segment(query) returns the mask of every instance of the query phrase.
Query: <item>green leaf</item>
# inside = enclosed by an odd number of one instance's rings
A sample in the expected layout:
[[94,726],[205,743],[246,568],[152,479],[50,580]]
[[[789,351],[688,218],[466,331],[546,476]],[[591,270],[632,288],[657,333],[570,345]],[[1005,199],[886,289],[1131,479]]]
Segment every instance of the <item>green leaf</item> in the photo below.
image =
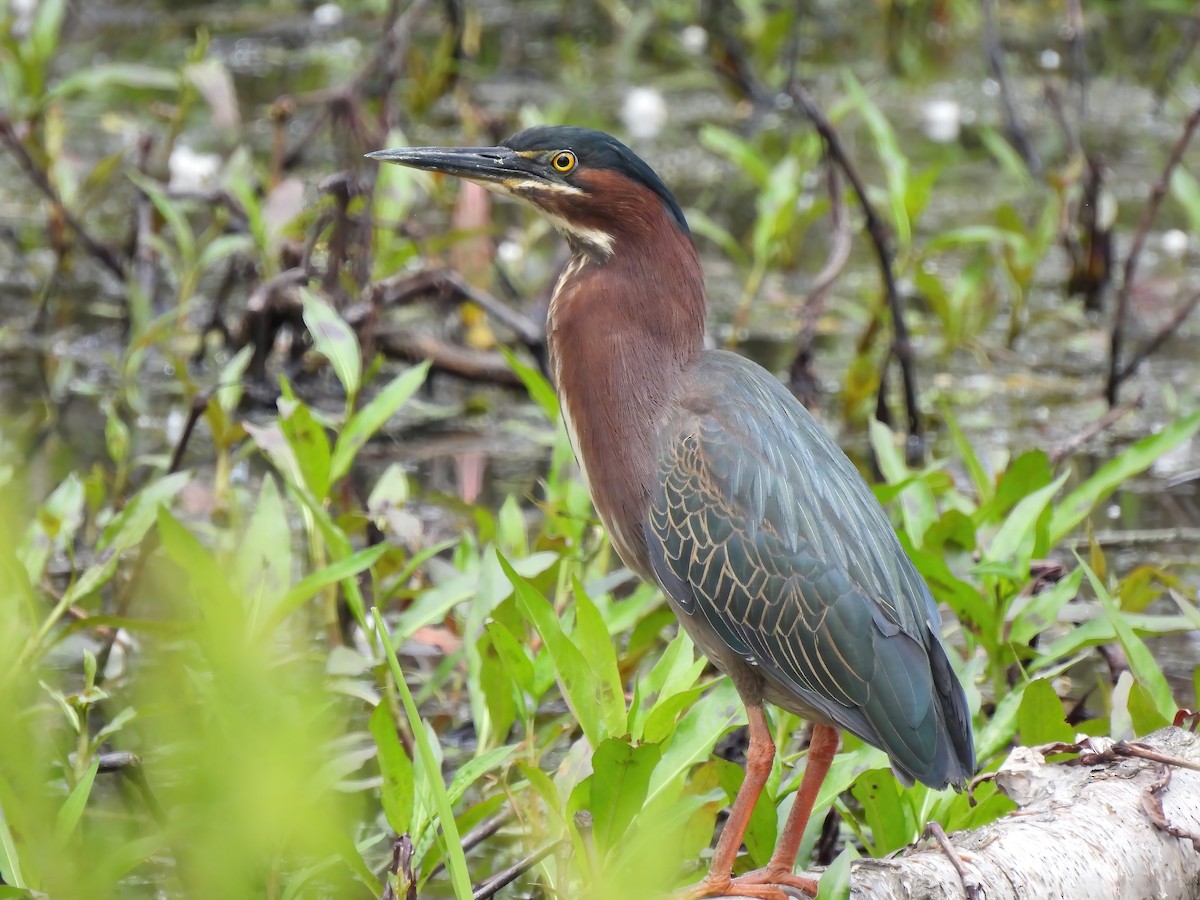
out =
[[407,370],[395,378],[350,418],[342,429],[336,441],[330,465],[330,480],[335,483],[348,472],[358,452],[385,423],[412,397],[425,381],[430,367],[429,360]]
[[1041,450],[1026,451],[1010,462],[1000,477],[991,501],[980,505],[975,515],[976,521],[981,524],[993,521],[1002,521],[1017,503],[1032,492],[1052,482],[1054,475],[1047,454]]
[[431,789],[447,848],[447,864],[456,900],[472,900],[473,894],[469,872],[450,800],[442,780],[440,769],[428,735],[401,669],[381,614],[378,608],[372,608],[372,614],[376,632],[384,642],[387,662],[401,698],[428,783]]
[[343,582],[351,582],[360,573],[370,568],[391,548],[387,543],[381,543],[363,549],[329,564],[306,576],[289,589],[274,607],[268,620],[268,629],[272,628],[326,587]]
[[497,554],[497,559],[513,586],[518,603],[524,615],[536,628],[555,664],[563,696],[582,729],[590,745],[595,749],[607,734],[603,728],[599,701],[601,687],[585,657],[562,629],[561,621],[550,603],[522,578],[502,555]]
[[253,512],[243,530],[234,561],[236,582],[252,607],[256,616],[271,611],[288,589],[292,577],[291,526],[274,476],[265,475]]
[[60,845],[64,845],[74,832],[86,807],[99,766],[99,757],[94,757],[87,771],[72,790],[58,812],[55,825],[55,836]]
[[1017,716],[1020,741],[1024,746],[1035,746],[1059,741],[1070,742],[1073,738],[1074,732],[1066,722],[1065,710],[1049,679],[1037,679],[1026,686],[1023,692]]
[[560,416],[559,402],[553,387],[539,369],[527,365],[517,358],[510,349],[501,345],[498,349],[504,357],[509,366],[522,382],[531,398],[539,407],[550,422],[556,422]]
[[178,90],[182,83],[179,71],[134,63],[108,63],[86,66],[58,82],[47,94],[48,99],[59,99],[78,93],[102,91],[111,87],[169,92]]
[[655,744],[643,744],[635,748],[619,738],[608,738],[597,747],[592,759],[593,773],[591,777],[590,808],[593,818],[593,832],[598,849],[603,853],[616,846],[645,802],[652,774],[661,759],[661,748]]
[[1137,636],[1126,617],[1120,610],[1117,603],[1089,566],[1080,559],[1080,563],[1126,655],[1131,671],[1138,683],[1148,693],[1160,715],[1167,721],[1172,721],[1177,708],[1172,696],[1170,687],[1160,667],[1142,640]]
[[[285,393],[277,402],[280,412],[278,419],[280,431],[286,442],[301,479],[299,486],[306,488],[316,501],[322,501],[327,498],[330,486],[331,451],[328,437],[324,428],[316,419],[308,406],[290,395],[290,388],[285,387]],[[268,450],[270,456],[285,478],[294,478],[294,472],[280,466],[281,460]],[[263,429],[253,431],[247,428],[259,445],[259,435]]]
[[950,431],[953,442],[964,467],[970,476],[978,496],[978,504],[981,506],[987,503],[993,495],[993,483],[986,473],[980,460],[969,440],[964,436],[958,423],[947,405],[941,408],[942,417]]
[[411,824],[415,795],[413,766],[399,739],[396,728],[385,703],[380,703],[369,718],[369,729],[375,741],[379,766],[383,781],[381,797],[383,807],[389,826],[398,834],[408,833]]
[[576,611],[576,638],[582,654],[589,665],[594,677],[598,695],[595,701],[599,704],[601,721],[604,728],[611,735],[623,734],[627,726],[627,712],[614,642],[603,619],[578,579],[574,579],[574,592]]
[[[43,0],[34,8],[36,11],[29,36],[31,54],[33,61],[40,64],[48,62],[55,52],[59,45],[61,30],[67,9],[67,0]],[[12,24],[6,23],[6,31]],[[6,3],[6,14],[10,12]]]
[[708,758],[717,740],[733,728],[746,722],[745,708],[728,678],[724,677],[714,683],[706,694],[681,718],[663,751],[662,760],[654,770],[646,802],[651,802],[664,792],[676,786],[694,765]]
[[761,189],[768,185],[773,167],[750,142],[731,131],[711,124],[701,126],[699,134],[700,143],[707,149],[734,163]]
[[851,863],[860,856],[851,844],[847,844],[846,848],[825,871],[820,878],[816,900],[844,900],[850,896]]
[[898,783],[890,770],[877,768],[862,773],[855,781],[852,792],[862,805],[864,815],[872,833],[871,856],[883,856],[911,842],[915,836],[915,822],[911,809],[902,796]]
[[1025,497],[1016,506],[992,539],[984,556],[985,561],[1003,561],[1014,560],[1023,571],[1027,569],[1036,545],[1037,523],[1053,497],[1065,482],[1069,474],[1064,472],[1057,480]]
[[1044,631],[1056,622],[1059,611],[1077,595],[1083,579],[1083,570],[1077,569],[1051,587],[1032,597],[1015,614],[1009,632],[1009,638],[1015,645],[1027,645],[1037,635]]
[[23,889],[25,885],[20,863],[20,857],[11,831],[8,826],[2,807],[0,807],[0,878],[19,889]]
[[191,268],[196,262],[195,235],[189,222],[180,209],[178,202],[168,197],[161,185],[133,169],[127,173],[129,178],[150,200],[169,228],[178,250],[181,263],[184,268]]
[[1049,542],[1052,547],[1062,541],[1098,504],[1123,483],[1151,466],[1157,459],[1193,436],[1200,428],[1200,410],[1169,425],[1159,432],[1135,443],[1103,466],[1094,474],[1066,496],[1057,506],[1049,526]]
[[301,292],[303,303],[303,317],[317,350],[329,360],[349,399],[357,395],[360,385],[362,362],[360,347],[352,329],[334,308],[324,299],[305,287]]
[[159,507],[169,503],[183,488],[192,476],[187,472],[179,472],[155,479],[133,497],[117,517],[112,520],[102,533],[97,543],[98,554],[110,549],[113,553],[120,553],[139,543],[155,521]]

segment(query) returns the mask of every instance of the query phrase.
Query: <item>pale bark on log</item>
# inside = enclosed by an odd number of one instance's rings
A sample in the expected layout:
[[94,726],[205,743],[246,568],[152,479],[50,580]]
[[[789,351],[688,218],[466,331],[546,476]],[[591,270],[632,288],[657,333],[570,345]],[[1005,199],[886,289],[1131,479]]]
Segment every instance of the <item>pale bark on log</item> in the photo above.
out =
[[[1200,900],[1200,771],[1171,765],[1169,785],[1157,793],[1167,824],[1184,837],[1174,836],[1153,822],[1145,804],[1164,773],[1162,764],[1139,758],[1122,758],[1092,765],[1048,764],[1034,749],[1017,747],[996,775],[997,786],[1020,806],[1018,810],[981,829],[948,835],[969,876],[981,888],[977,896],[994,900]],[[856,861],[852,867],[850,896],[856,900],[942,900],[968,897],[963,877],[933,840],[889,859]],[[1159,753],[1200,765],[1200,736],[1177,728],[1165,728],[1137,741]]]

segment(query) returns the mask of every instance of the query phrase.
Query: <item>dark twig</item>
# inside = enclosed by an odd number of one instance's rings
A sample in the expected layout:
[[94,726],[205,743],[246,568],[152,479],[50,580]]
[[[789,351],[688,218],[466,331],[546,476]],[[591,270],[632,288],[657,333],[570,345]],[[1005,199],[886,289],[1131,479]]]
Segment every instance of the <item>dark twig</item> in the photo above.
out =
[[824,310],[827,294],[848,261],[852,247],[852,238],[845,200],[838,177],[838,166],[827,164],[826,168],[826,184],[831,203],[831,216],[833,231],[825,264],[811,284],[808,295],[800,308],[800,331],[796,342],[797,352],[789,371],[789,383],[793,392],[807,407],[812,408],[818,401],[817,379],[813,370],[813,348],[817,324]]
[[1200,772],[1200,763],[1184,758],[1164,754],[1143,743],[1135,741],[1115,741],[1105,738],[1087,738],[1077,743],[1055,742],[1033,748],[1043,757],[1064,753],[1074,753],[1079,755],[1069,763],[1087,766],[1101,764],[1123,758],[1136,758]]
[[[153,308],[157,292],[157,255],[152,239],[155,235],[154,221],[155,209],[147,194],[139,188],[135,199],[134,212],[133,268],[135,284],[148,308]],[[144,134],[138,141],[137,169],[142,176],[149,177],[148,167],[150,154],[153,148],[153,137]]]
[[196,424],[207,408],[211,395],[209,391],[204,391],[194,398],[181,434],[171,458],[167,474],[173,474],[179,471],[185,453]]
[[522,313],[515,310],[491,294],[476,288],[465,281],[459,273],[449,269],[427,269],[414,273],[404,273],[377,281],[368,288],[366,299],[373,305],[402,304],[434,294],[439,294],[446,299],[471,302],[485,311],[495,320],[515,333],[522,343],[531,350],[542,347],[545,342],[544,329]]
[[447,342],[432,335],[407,332],[392,331],[378,333],[374,336],[376,349],[386,357],[415,363],[430,359],[433,370],[452,374],[468,380],[515,387],[523,384],[503,357],[496,353],[476,350]]
[[1200,122],[1200,107],[1196,107],[1189,116],[1161,174],[1152,189],[1124,264],[1122,281],[1118,293],[1110,342],[1109,374],[1106,389],[1106,397],[1110,406],[1116,406],[1120,384],[1128,375],[1128,370],[1122,368],[1121,359],[1126,312],[1132,292],[1137,265],[1149,230],[1168,187],[1172,175]]
[[1200,852],[1200,836],[1170,823],[1164,810],[1160,794],[1169,786],[1173,771],[1167,764],[1160,764],[1158,768],[1158,777],[1142,796],[1142,806],[1154,826],[1172,836],[1189,841],[1197,852]]
[[485,900],[492,897],[502,889],[539,863],[553,852],[562,842],[556,841],[528,856],[506,869],[488,879],[476,888],[473,893],[473,900]]
[[1139,394],[1136,398],[1110,410],[1096,422],[1064,441],[1048,454],[1051,464],[1055,466],[1072,454],[1098,434],[1109,428],[1130,412],[1140,407],[1144,398]]
[[[513,818],[513,813],[508,810],[504,810],[486,819],[461,838],[461,844],[465,853],[489,838],[493,836]],[[443,858],[431,871],[429,877],[433,878],[446,868],[446,862]]]
[[1006,135],[1010,143],[1021,157],[1029,170],[1036,177],[1040,177],[1043,171],[1040,159],[1016,111],[1004,61],[1004,56],[996,23],[996,0],[981,0],[983,16],[983,39],[985,52],[992,75],[999,87],[999,94],[1006,118]]
[[410,836],[406,834],[399,836],[392,845],[392,859],[388,870],[389,874],[381,900],[402,900],[396,890],[397,884],[403,891],[403,900],[417,900],[417,881],[413,868],[414,847]]
[[[867,231],[878,258],[893,326],[893,341],[889,358],[894,355],[900,366],[903,383],[910,441],[919,443],[923,441],[923,430],[918,406],[912,349],[903,314],[902,304],[896,284],[888,242],[886,226],[868,199],[866,188],[831,124],[794,74],[789,80],[787,93],[802,110],[821,136],[831,159],[840,167],[850,183],[864,215]],[[881,374],[881,394],[886,380]]]
[[967,869],[958,853],[950,842],[941,825],[935,821],[929,821],[925,827],[924,836],[934,839],[938,844],[957,872],[963,885],[968,900],[983,900],[984,895],[981,881]]
[[125,266],[112,249],[91,236],[81,223],[66,206],[45,173],[31,157],[6,116],[0,114],[0,139],[10,150],[29,179],[42,194],[61,211],[62,218],[84,249],[115,276],[123,281],[126,276]]
[[824,310],[827,294],[847,263],[852,246],[849,217],[838,177],[838,168],[829,164],[826,168],[826,184],[831,203],[831,218],[833,231],[825,264],[814,278],[800,311],[801,331],[798,343],[802,350],[811,345],[817,322]]
[[1122,366],[1118,376],[1118,383],[1129,378],[1145,360],[1154,353],[1171,337],[1184,321],[1200,304],[1200,291],[1196,291],[1178,307],[1170,320],[1160,327],[1156,333]]
[[1085,122],[1087,106],[1087,69],[1084,48],[1085,30],[1082,9],[1082,0],[1067,0],[1066,9],[1066,19],[1063,33],[1066,44],[1069,77],[1077,92],[1077,121]]

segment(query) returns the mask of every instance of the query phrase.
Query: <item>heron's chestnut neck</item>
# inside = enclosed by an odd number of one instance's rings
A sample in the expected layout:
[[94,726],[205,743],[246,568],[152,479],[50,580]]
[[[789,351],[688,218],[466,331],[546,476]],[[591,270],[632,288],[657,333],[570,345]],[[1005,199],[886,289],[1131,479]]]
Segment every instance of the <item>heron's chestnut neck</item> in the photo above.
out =
[[[656,466],[658,430],[693,362],[704,350],[706,295],[700,262],[689,234],[681,229],[657,196],[647,190],[629,199],[630,215],[615,215],[611,206],[586,221],[587,227],[602,229],[613,238],[608,256],[592,255],[580,247],[560,278],[551,303],[547,328],[551,366],[565,421],[595,505],[623,561],[646,578],[651,577],[642,527]],[[627,186],[621,196],[635,194]]]

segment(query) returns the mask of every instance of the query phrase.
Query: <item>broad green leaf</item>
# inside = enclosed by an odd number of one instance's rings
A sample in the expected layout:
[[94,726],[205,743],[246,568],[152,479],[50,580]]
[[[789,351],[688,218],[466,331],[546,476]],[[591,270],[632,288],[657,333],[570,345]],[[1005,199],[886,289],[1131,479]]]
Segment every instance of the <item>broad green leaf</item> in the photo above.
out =
[[1018,503],[992,539],[984,556],[986,561],[1000,561],[1015,560],[1022,570],[1026,570],[1036,546],[1037,523],[1053,497],[1065,482],[1069,473],[1064,473],[1057,480],[1027,496]]
[[352,398],[358,394],[362,370],[361,350],[354,332],[342,317],[325,299],[308,289],[302,289],[303,317],[317,350],[329,360],[348,397]]
[[55,836],[60,845],[65,845],[69,838],[73,834],[86,807],[99,766],[99,757],[94,757],[87,771],[71,791],[58,812],[55,825]]
[[1107,589],[1087,564],[1080,560],[1081,565],[1126,655],[1132,672],[1138,683],[1148,693],[1160,715],[1167,721],[1172,721],[1177,708],[1168,683],[1161,669],[1145,644],[1136,634],[1129,621]]
[[50,554],[58,547],[66,546],[83,522],[85,497],[84,485],[76,473],[71,473],[60,483],[42,505],[35,519],[31,522],[17,553],[28,574],[30,581],[39,581],[44,573]]
[[745,723],[745,709],[729,678],[721,678],[716,681],[704,696],[680,720],[663,751],[662,759],[652,775],[647,801],[652,801],[661,794],[676,786],[694,765],[708,758],[717,740],[734,727]]
[[591,668],[598,694],[596,701],[599,706],[602,725],[609,735],[620,735],[627,729],[627,712],[614,642],[602,617],[579,581],[574,579],[574,590],[576,617],[576,640],[585,659]]
[[271,611],[287,590],[292,576],[291,529],[287,514],[274,477],[268,474],[263,480],[253,512],[242,533],[242,538],[237,547],[234,562],[237,583],[256,616]]
[[593,833],[598,847],[603,854],[616,846],[645,802],[651,776],[661,757],[661,748],[655,744],[645,744],[635,747],[618,738],[609,738],[600,744],[593,755],[590,797],[590,808],[593,818]]
[[600,705],[601,686],[585,657],[562,629],[562,623],[550,603],[519,575],[504,557],[498,554],[497,558],[513,586],[518,603],[524,615],[536,628],[555,663],[563,696],[592,747],[598,747],[605,736]]
[[[30,54],[34,63],[40,65],[48,62],[58,48],[63,24],[67,10],[67,0],[43,0],[32,8],[35,13],[28,38]],[[6,15],[12,13],[12,8],[6,4]],[[10,28],[12,24],[5,23]]]
[[[644,740],[651,742],[663,742],[669,737],[675,726],[676,721],[682,711],[690,707],[703,693],[704,687],[697,687],[665,696],[661,695],[646,718],[641,735]],[[698,665],[703,666],[704,660],[699,660]]]
[[1200,410],[1169,425],[1159,432],[1135,443],[1103,466],[1094,474],[1067,495],[1057,506],[1050,522],[1048,539],[1051,547],[1057,545],[1104,499],[1123,483],[1151,466],[1157,459],[1193,436],[1200,428]]
[[1062,703],[1048,679],[1038,679],[1025,686],[1017,715],[1019,739],[1024,746],[1037,746],[1058,741],[1070,742],[1075,734],[1067,723]]
[[385,423],[412,397],[425,381],[431,364],[427,361],[407,370],[395,378],[368,402],[352,415],[341,430],[335,445],[330,466],[330,480],[335,483],[348,472],[358,452]]
[[[324,428],[315,418],[310,408],[302,402],[288,396],[289,390],[285,387],[285,394],[277,402],[280,411],[278,419],[280,427],[302,479],[301,485],[318,501],[326,499],[331,484],[330,477],[331,452],[328,437]],[[286,479],[290,474],[287,470],[281,470]],[[276,462],[273,454],[272,461]]]
[[851,863],[860,856],[853,846],[848,844],[842,852],[824,872],[819,881],[816,900],[844,900],[850,896]]
[[978,524],[1003,521],[1020,500],[1053,481],[1054,474],[1048,457],[1044,450],[1033,450],[1023,453],[1009,463],[999,478],[991,501],[985,504],[981,503],[974,516]]
[[[461,573],[421,593],[405,613],[397,626],[397,640],[407,639],[418,629],[441,619],[455,606],[477,596],[480,579],[478,570]],[[532,578],[538,576],[560,561],[559,553],[542,551],[511,563],[512,567],[522,578]],[[499,603],[512,594],[511,586],[494,598]]]
[[1009,638],[1015,645],[1027,645],[1037,635],[1044,631],[1056,622],[1059,611],[1077,595],[1083,579],[1082,569],[1077,569],[1051,587],[1032,597],[1015,614],[1009,630]]
[[113,553],[120,553],[139,543],[155,521],[159,507],[170,502],[188,482],[192,476],[187,472],[179,472],[149,481],[147,486],[133,496],[118,516],[106,526],[97,543],[98,554],[110,549]]
[[870,853],[874,856],[883,856],[911,842],[915,836],[915,823],[912,810],[901,795],[899,785],[890,769],[876,769],[865,771],[855,780],[852,792],[862,805],[864,815],[872,833]]
[[399,739],[396,728],[385,703],[380,703],[369,718],[369,729],[375,741],[379,766],[383,781],[381,797],[383,807],[389,826],[398,834],[406,834],[410,828],[414,803],[414,776],[412,764]]

